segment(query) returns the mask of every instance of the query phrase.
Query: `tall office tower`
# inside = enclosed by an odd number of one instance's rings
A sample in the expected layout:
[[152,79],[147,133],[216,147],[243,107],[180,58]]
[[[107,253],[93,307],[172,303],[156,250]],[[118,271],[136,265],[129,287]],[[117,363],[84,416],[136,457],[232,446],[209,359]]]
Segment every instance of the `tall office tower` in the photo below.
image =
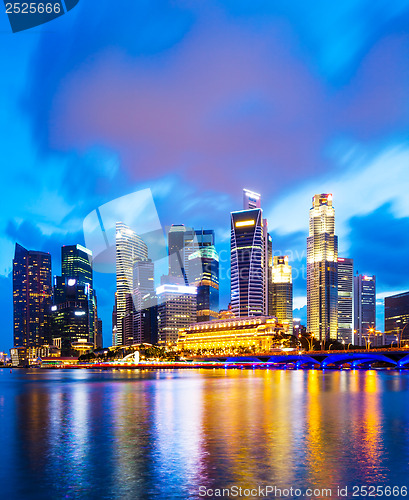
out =
[[116,272],[117,292],[116,296],[117,306],[116,313],[117,319],[115,339],[115,345],[122,345],[123,341],[122,320],[126,313],[126,295],[133,292],[133,267],[136,260],[148,260],[148,249],[146,244],[141,237],[125,224],[121,222],[116,222]]
[[272,271],[272,283],[271,287],[272,291],[272,316],[276,317],[279,323],[283,325],[287,330],[289,334],[293,335],[293,296],[292,273],[292,268],[288,263],[288,256],[274,256]]
[[247,190],[243,190],[244,210],[231,212],[231,300],[232,312],[237,317],[258,316],[268,314],[268,285],[266,286],[268,279],[268,260],[269,248],[267,226],[267,221],[263,220],[262,211],[260,207],[260,195]]
[[260,316],[264,314],[265,303],[264,296],[264,241],[262,209],[251,209],[231,213],[231,301],[233,314],[237,317]]
[[264,315],[273,316],[272,310],[273,306],[272,275],[273,260],[272,249],[272,240],[271,236],[268,232],[267,218],[263,220],[264,240],[264,298],[265,302],[264,311]]
[[[267,219],[263,219],[263,227],[264,249],[263,259],[264,277],[264,315],[271,315],[272,305],[272,293],[271,289],[272,269],[272,239],[268,232],[268,223]],[[261,209],[261,195],[252,191],[243,188],[243,210]]]
[[61,249],[61,261],[62,277],[69,279],[76,279],[79,284],[89,286],[92,288],[93,283],[92,260],[92,251],[78,244],[76,245],[63,246]]
[[49,317],[52,295],[51,266],[51,257],[49,253],[28,250],[16,243],[13,264],[13,301],[14,323],[14,347],[36,347],[51,342],[51,331],[49,321]]
[[376,276],[357,275],[354,278],[354,324],[355,336],[353,343],[364,347],[365,341],[364,337],[369,335],[368,330],[376,327]]
[[170,344],[176,343],[178,337],[179,329],[184,328],[196,322],[196,297],[197,291],[196,287],[166,284],[156,288],[156,293],[158,297],[158,329],[159,343]]
[[354,304],[353,301],[354,278],[353,263],[353,259],[347,258],[338,258],[338,340],[347,344],[353,343],[353,328],[354,330],[353,309]]
[[189,285],[197,287],[197,322],[210,321],[218,318],[219,302],[219,258],[214,246],[200,248],[189,256],[189,266],[195,278]]
[[133,293],[134,315],[133,334],[134,344],[144,343],[144,327],[143,318],[144,298],[149,294],[154,294],[155,290],[154,283],[154,263],[149,259],[145,260],[139,260],[135,261],[133,271]]
[[78,285],[85,287],[85,291],[88,297],[88,312],[89,334],[89,341],[95,344],[97,314],[96,295],[93,286],[92,251],[80,245],[76,245],[63,246],[61,249],[61,274],[65,281],[71,280],[75,280]]
[[195,230],[195,238],[187,249],[187,254],[186,273],[190,285],[197,287],[197,321],[209,321],[218,317],[219,303],[219,257],[214,245],[215,241],[214,230]]
[[100,349],[103,348],[103,334],[102,319],[98,318],[97,321],[97,331],[95,343],[95,347],[96,349]]
[[318,194],[313,197],[313,204],[310,210],[309,233],[307,240],[307,331],[314,334],[319,340],[337,339],[338,321],[338,295],[337,291],[338,283],[337,263],[338,255],[338,239],[335,233],[335,216],[331,194]]
[[138,342],[134,340],[136,317],[138,313],[135,308],[133,297],[132,293],[127,293],[125,299],[125,314],[122,318],[122,345],[126,346],[130,346]]
[[117,293],[115,293],[115,297],[114,304],[112,312],[112,344],[113,346],[117,345]]
[[146,343],[154,345],[158,343],[158,297],[155,292],[144,295],[142,299],[141,321],[142,325],[142,343]]
[[405,346],[409,337],[409,292],[403,293],[391,296],[385,298],[385,336],[390,335],[396,335],[399,341],[405,341]]
[[168,244],[169,266],[169,275],[181,284],[188,285],[188,279],[186,275],[186,268],[185,270],[189,252],[195,251],[192,245],[195,238],[195,234],[193,229],[182,225],[172,225],[169,230],[168,235]]
[[81,284],[74,278],[65,278],[57,275],[54,279],[54,304],[51,308],[52,330],[53,339],[61,348],[61,353],[64,357],[76,354],[72,347],[72,343],[80,341],[85,342],[95,342],[90,339],[95,326],[89,324],[90,310],[89,289],[87,285]]

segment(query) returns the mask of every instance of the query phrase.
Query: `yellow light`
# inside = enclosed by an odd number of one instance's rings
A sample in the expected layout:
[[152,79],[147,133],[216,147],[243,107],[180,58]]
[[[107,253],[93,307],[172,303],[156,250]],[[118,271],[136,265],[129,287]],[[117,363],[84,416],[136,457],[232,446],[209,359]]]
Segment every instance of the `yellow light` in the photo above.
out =
[[255,224],[255,220],[244,220],[246,221],[242,221],[236,222],[235,227],[243,227],[254,226]]

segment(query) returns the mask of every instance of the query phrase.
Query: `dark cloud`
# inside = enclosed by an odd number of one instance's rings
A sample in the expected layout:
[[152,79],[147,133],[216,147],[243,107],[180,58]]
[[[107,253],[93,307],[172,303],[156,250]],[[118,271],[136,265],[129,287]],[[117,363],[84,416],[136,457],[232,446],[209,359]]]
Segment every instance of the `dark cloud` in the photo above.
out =
[[354,260],[354,267],[362,274],[375,274],[377,278],[377,292],[399,290],[409,288],[409,261],[408,257],[409,241],[409,217],[397,218],[394,214],[390,204],[385,204],[369,215],[358,217],[353,217],[350,221],[351,232],[350,237],[351,245],[349,254]]

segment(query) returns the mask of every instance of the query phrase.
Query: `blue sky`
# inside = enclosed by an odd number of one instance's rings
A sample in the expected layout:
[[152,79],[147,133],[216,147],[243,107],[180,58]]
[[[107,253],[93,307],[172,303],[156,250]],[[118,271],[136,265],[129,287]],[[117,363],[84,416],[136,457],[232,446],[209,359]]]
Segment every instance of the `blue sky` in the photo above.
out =
[[[296,314],[305,317],[306,283],[303,275],[309,207],[314,193],[333,192],[340,255],[354,258],[356,270],[377,276],[379,307],[378,328],[382,328],[382,298],[388,294],[409,289],[408,245],[409,241],[409,97],[409,1],[345,1],[338,4],[326,2],[215,1],[193,2],[189,0],[125,2],[114,8],[113,3],[83,0],[69,13],[39,28],[12,35],[5,13],[0,19],[2,73],[0,99],[2,162],[0,190],[0,300],[3,324],[0,334],[0,349],[8,349],[12,343],[12,301],[10,273],[15,241],[29,248],[52,252],[54,274],[59,274],[61,244],[84,243],[83,222],[86,216],[101,205],[144,188],[150,188],[161,225],[176,223],[215,229],[219,251],[229,250],[229,211],[241,208],[243,186],[261,193],[276,253],[289,253],[296,277],[294,286]],[[114,289],[114,275],[96,273],[95,280],[106,345],[110,342],[111,317]],[[225,279],[222,285],[222,307],[228,304],[229,284]]]

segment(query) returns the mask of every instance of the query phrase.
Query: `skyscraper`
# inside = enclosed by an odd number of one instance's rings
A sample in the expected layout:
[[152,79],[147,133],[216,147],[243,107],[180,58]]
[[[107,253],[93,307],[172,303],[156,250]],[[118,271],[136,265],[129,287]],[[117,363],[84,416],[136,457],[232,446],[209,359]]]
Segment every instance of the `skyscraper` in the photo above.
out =
[[196,297],[197,291],[196,287],[167,284],[163,284],[155,290],[158,297],[158,329],[159,341],[162,343],[176,343],[178,338],[179,329],[185,328],[190,325],[196,322]]
[[338,257],[338,239],[335,233],[335,216],[331,194],[318,194],[313,197],[313,204],[310,210],[309,233],[307,240],[307,329],[309,333],[314,333],[316,338],[320,340],[337,339],[338,321],[338,295],[337,291],[338,283],[337,261]]
[[231,302],[233,314],[237,317],[262,316],[265,310],[265,299],[264,294],[265,278],[264,255],[265,249],[262,210],[258,208],[247,210],[231,212]]
[[406,342],[409,338],[409,292],[403,293],[387,297],[385,297],[385,335],[396,335],[399,341],[405,340]]
[[143,314],[143,310],[146,304],[144,300],[147,295],[151,296],[155,293],[154,278],[154,263],[149,259],[144,260],[139,260],[135,261],[133,271],[133,301],[135,313],[134,312],[133,335],[134,343],[139,344],[144,342],[145,333],[144,332],[144,324],[143,319],[146,315]]
[[187,259],[186,268],[189,285],[197,287],[197,321],[209,321],[218,317],[219,303],[219,257],[214,245],[214,230],[195,230],[195,237],[190,246]]
[[272,294],[272,315],[276,317],[279,323],[283,325],[287,329],[288,333],[293,334],[293,296],[292,273],[292,269],[288,262],[288,256],[274,256],[273,260],[272,275],[272,282],[271,286]]
[[140,236],[135,233],[129,226],[121,222],[116,222],[116,276],[117,284],[116,305],[117,303],[116,312],[117,328],[115,334],[116,345],[122,345],[123,341],[122,320],[126,313],[126,295],[133,293],[133,271],[135,260],[148,260],[148,251],[147,246]]
[[[264,280],[264,315],[272,315],[272,294],[271,290],[272,270],[272,239],[268,232],[268,223],[267,219],[263,219],[263,239],[264,243],[263,248],[263,258]],[[243,189],[243,210],[261,209],[261,195],[247,189]]]
[[79,284],[89,286],[92,288],[93,284],[92,259],[92,252],[88,249],[78,244],[76,245],[63,246],[61,250],[61,274],[63,278],[72,279],[76,279]]
[[51,308],[52,328],[52,332],[53,340],[60,346],[62,356],[68,356],[76,354],[72,348],[72,343],[80,341],[94,343],[94,325],[90,323],[90,311],[89,288],[87,285],[81,284],[74,278],[65,278],[57,275],[54,279],[54,303]]
[[85,292],[88,298],[88,307],[87,314],[89,334],[89,341],[95,344],[95,337],[97,329],[96,295],[93,286],[92,251],[78,244],[76,245],[63,246],[61,250],[61,275],[65,282],[69,280],[75,280],[77,285],[85,287]]
[[365,345],[364,337],[369,335],[368,330],[376,327],[376,276],[359,275],[354,276],[354,323],[355,337],[353,342],[358,345],[363,346]]
[[193,252],[195,249],[192,245],[195,238],[195,234],[193,229],[185,226],[183,224],[177,225],[175,224],[170,227],[168,234],[168,244],[169,266],[169,276],[173,278],[181,284],[188,285],[188,279],[186,275],[186,266],[189,253]]
[[338,258],[338,340],[347,344],[353,343],[353,305],[354,274],[353,267],[353,259],[347,258]]
[[13,264],[13,300],[14,322],[14,347],[36,347],[51,342],[50,312],[52,292],[51,271],[51,257],[49,253],[28,250],[16,243]]

